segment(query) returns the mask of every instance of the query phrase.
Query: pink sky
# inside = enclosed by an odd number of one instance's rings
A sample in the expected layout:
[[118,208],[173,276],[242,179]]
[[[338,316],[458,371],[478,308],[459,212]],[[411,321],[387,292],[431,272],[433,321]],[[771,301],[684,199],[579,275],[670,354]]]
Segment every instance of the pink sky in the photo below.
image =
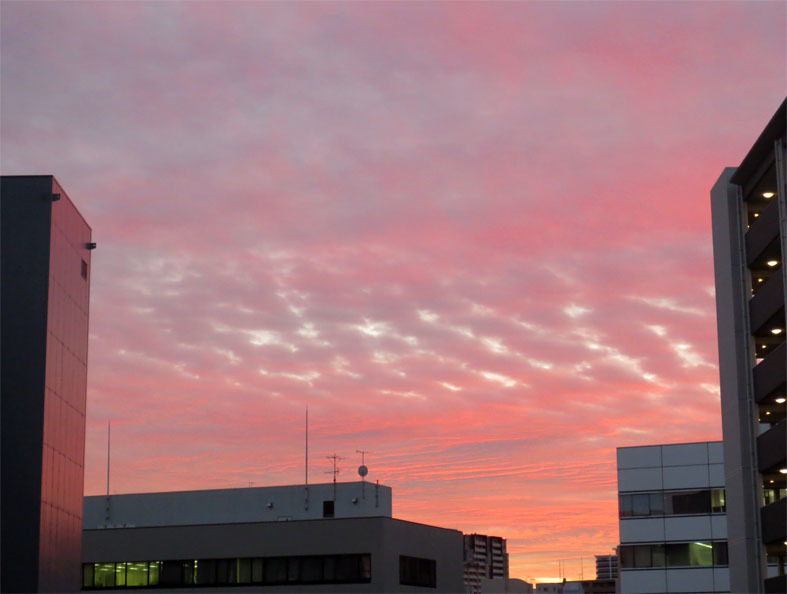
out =
[[3,174],[55,174],[94,230],[85,491],[93,495],[105,489],[106,422],[113,426],[113,493],[289,484],[303,480],[303,410],[310,407],[311,476],[328,481],[331,452],[346,456],[340,478],[354,481],[359,449],[368,450],[369,477],[394,488],[394,515],[403,519],[507,537],[513,578],[556,579],[561,558],[569,578],[592,577],[591,555],[608,553],[618,542],[615,455],[617,446],[720,439],[720,428],[709,192],[723,167],[738,164],[785,95],[787,6],[783,2],[281,3],[44,3],[2,2],[1,156]]

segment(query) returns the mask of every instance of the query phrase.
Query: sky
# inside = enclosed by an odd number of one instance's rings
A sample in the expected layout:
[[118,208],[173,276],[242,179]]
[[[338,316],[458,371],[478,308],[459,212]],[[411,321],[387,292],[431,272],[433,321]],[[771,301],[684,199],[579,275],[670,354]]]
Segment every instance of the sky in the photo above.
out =
[[340,480],[356,480],[361,450],[367,450],[368,478],[393,487],[396,518],[507,538],[512,577],[542,581],[559,577],[593,577],[592,555],[609,554],[618,542],[615,447],[721,439],[709,191],[724,167],[738,165],[785,95],[787,84],[787,5],[783,2],[292,2],[5,2],[0,2],[0,168],[3,174],[54,174],[93,229],[85,493],[100,494],[106,487],[106,424],[112,420],[112,493],[298,484],[304,476],[304,414],[310,410],[310,479],[328,482],[331,453],[342,455]]

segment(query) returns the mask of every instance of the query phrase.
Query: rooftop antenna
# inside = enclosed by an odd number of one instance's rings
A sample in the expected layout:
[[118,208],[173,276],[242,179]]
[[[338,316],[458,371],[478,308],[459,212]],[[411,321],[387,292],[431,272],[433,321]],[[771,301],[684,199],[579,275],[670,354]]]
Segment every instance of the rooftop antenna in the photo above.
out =
[[305,500],[304,502],[305,508],[303,509],[308,510],[309,508],[309,498],[308,475],[308,407],[307,405],[305,416]]
[[325,456],[333,461],[333,469],[325,472],[329,474],[333,474],[333,488],[334,502],[336,499],[336,485],[337,481],[336,479],[337,475],[341,472],[337,466],[337,462],[346,458],[339,456],[334,453],[334,454],[330,456]]
[[108,419],[107,449],[107,474],[105,508],[105,525],[108,525],[111,518],[111,510],[110,487],[110,455],[111,423]]
[[361,454],[362,458],[362,463],[358,469],[358,473],[362,479],[362,498],[366,499],[365,498],[365,478],[368,473],[368,469],[365,463],[365,453],[371,453],[370,451],[356,450],[356,452]]

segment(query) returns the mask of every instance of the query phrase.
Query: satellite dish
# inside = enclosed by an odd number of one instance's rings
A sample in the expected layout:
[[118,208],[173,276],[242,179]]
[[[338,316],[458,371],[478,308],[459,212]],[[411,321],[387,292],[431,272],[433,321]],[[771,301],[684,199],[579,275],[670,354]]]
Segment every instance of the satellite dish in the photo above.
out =
[[360,465],[358,469],[358,473],[362,478],[366,476],[368,474],[368,470],[367,466],[363,465]]

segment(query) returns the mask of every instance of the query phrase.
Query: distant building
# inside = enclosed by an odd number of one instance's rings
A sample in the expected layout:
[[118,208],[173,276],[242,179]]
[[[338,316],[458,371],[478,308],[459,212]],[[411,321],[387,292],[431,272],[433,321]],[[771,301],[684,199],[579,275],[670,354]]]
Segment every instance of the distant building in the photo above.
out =
[[506,549],[506,540],[500,537],[477,534],[464,534],[464,581],[466,591],[475,594],[481,592],[481,580],[508,579],[508,555]]
[[[787,242],[787,106],[784,101],[739,166],[725,169],[711,191],[711,199],[723,436],[726,473],[728,530],[731,590],[738,592],[787,592],[787,579],[784,574],[787,536],[787,463],[786,402],[787,354],[785,316],[787,297],[787,269],[784,265]],[[768,557],[778,566],[780,575],[768,576]]]
[[620,592],[636,594],[659,594],[677,592],[730,592],[727,550],[727,519],[725,511],[724,466],[721,442],[694,443],[617,448],[619,504],[619,532]]
[[2,302],[0,315],[2,330],[2,410],[1,455],[2,461],[0,590],[4,592],[73,592],[79,590],[82,511],[90,274],[91,229],[52,175],[46,176],[1,176],[0,183]]
[[596,580],[615,580],[618,576],[618,559],[617,555],[595,555],[596,567]]
[[83,589],[167,588],[190,589],[205,587],[230,588],[234,591],[309,592],[410,592],[422,588],[432,592],[462,592],[462,533],[455,531],[391,518],[391,488],[363,482],[295,486],[118,495],[86,497],[83,538]]

